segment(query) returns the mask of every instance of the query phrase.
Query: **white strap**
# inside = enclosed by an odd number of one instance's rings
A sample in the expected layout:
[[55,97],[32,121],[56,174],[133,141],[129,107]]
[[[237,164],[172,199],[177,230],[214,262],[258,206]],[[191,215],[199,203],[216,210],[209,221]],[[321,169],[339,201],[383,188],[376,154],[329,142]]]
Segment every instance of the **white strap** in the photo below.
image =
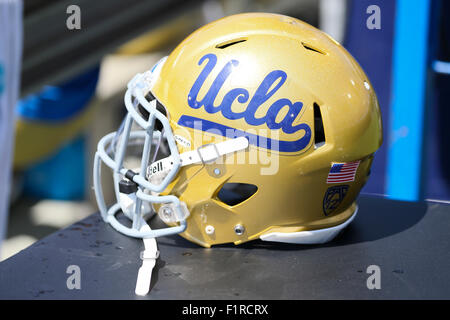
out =
[[[156,263],[156,260],[159,256],[159,252],[157,248],[156,238],[149,238],[147,239],[143,238],[145,251],[141,252],[142,265],[139,270],[137,279],[135,292],[137,295],[144,296],[149,292],[150,288],[151,281],[152,271]],[[144,231],[146,232],[152,230],[146,223],[140,230],[141,232]]]
[[[133,215],[135,207],[136,201],[136,193],[125,194],[123,193],[119,193],[119,201],[122,211],[127,217],[131,218]],[[143,216],[147,216],[153,212],[151,205],[147,202],[146,201],[142,201],[141,207],[141,211],[140,211]]]
[[[182,153],[180,155],[181,166],[184,166],[196,163],[208,163],[214,161],[221,156],[246,149],[249,143],[246,137],[239,137],[237,138],[228,140],[215,144],[206,144],[194,150]],[[169,171],[174,165],[172,156],[170,156],[152,163],[147,169],[147,177],[151,176],[157,173]]]

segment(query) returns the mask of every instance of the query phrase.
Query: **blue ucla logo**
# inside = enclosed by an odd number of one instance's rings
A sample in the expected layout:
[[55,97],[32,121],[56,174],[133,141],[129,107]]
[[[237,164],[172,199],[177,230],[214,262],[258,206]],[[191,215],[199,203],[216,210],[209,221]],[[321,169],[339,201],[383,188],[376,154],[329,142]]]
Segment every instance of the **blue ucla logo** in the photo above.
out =
[[[279,70],[272,71],[264,78],[253,96],[251,98],[247,89],[241,88],[235,88],[226,93],[222,101],[219,105],[213,105],[218,94],[228,77],[239,64],[238,60],[230,60],[222,69],[214,80],[211,86],[204,97],[199,101],[198,96],[199,92],[207,78],[216,65],[217,61],[216,55],[212,54],[206,54],[199,60],[198,65],[202,65],[207,60],[206,64],[190,90],[188,97],[188,105],[194,109],[200,109],[202,106],[206,112],[212,114],[219,112],[226,118],[232,120],[243,119],[249,124],[253,126],[258,126],[266,124],[269,129],[274,130],[280,129],[287,134],[294,134],[302,129],[305,133],[301,139],[294,141],[266,141],[271,139],[258,136],[256,140],[258,145],[271,149],[276,145],[279,151],[293,152],[302,150],[308,145],[311,139],[311,129],[307,124],[301,123],[293,126],[293,123],[301,112],[303,107],[303,103],[299,101],[295,102],[285,98],[278,99],[270,106],[265,116],[257,118],[256,113],[259,107],[275,94],[283,85],[287,78],[286,72]],[[184,115],[179,119],[179,124],[193,128],[193,121],[202,121],[203,125],[201,129],[205,131],[211,128],[218,129],[222,132],[226,129],[233,129],[222,125],[205,120]],[[235,112],[230,108],[235,101],[242,104],[248,103],[244,111],[240,112]],[[276,122],[277,114],[286,106],[290,109],[282,121]],[[236,129],[236,136],[244,136],[249,134]],[[255,139],[249,139],[250,143]],[[265,143],[260,143],[263,139]]]

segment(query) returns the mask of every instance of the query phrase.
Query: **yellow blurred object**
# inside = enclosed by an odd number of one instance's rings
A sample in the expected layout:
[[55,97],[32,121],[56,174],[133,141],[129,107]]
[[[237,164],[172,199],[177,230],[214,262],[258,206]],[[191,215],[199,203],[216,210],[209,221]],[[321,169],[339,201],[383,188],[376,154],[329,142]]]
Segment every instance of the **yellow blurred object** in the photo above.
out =
[[92,118],[95,107],[92,103],[78,115],[63,122],[54,123],[48,122],[26,120],[18,118],[16,122],[16,130],[14,156],[13,164],[15,169],[23,169],[51,155],[61,147],[66,142],[77,135],[87,124]]
[[174,21],[167,23],[156,29],[148,32],[128,42],[120,47],[116,52],[117,54],[126,55],[135,55],[160,50],[181,38],[194,29],[195,26],[191,15],[187,15],[175,19]]

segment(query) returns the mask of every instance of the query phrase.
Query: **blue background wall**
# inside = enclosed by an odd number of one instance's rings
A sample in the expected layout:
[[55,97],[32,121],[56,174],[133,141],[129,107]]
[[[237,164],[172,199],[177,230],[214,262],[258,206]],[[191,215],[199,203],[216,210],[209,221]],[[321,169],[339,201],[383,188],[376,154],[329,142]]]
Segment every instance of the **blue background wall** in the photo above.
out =
[[[370,80],[377,94],[381,110],[383,125],[383,134],[384,140],[382,146],[376,153],[372,167],[371,173],[371,177],[362,191],[366,193],[385,194],[385,177],[387,161],[387,146],[388,128],[390,104],[391,78],[392,58],[392,50],[394,31],[395,7],[395,1],[358,0],[356,1],[350,1],[344,45],[349,52],[354,56],[363,68]],[[366,12],[367,7],[371,5],[378,5],[381,10],[381,29],[375,29],[369,30],[366,25],[366,21],[369,16]]]
[[[450,95],[450,82],[449,75],[436,73],[433,69],[434,60],[450,61],[449,47],[450,23],[443,18],[450,13],[450,1],[428,0],[354,0],[349,2],[348,20],[344,45],[361,64],[376,90],[380,105],[383,121],[384,142],[374,159],[371,178],[363,190],[366,193],[382,194],[392,198],[407,200],[433,199],[450,201],[450,143],[450,131],[447,127],[447,123],[450,119],[449,101]],[[371,15],[365,12],[370,5],[378,5],[381,11],[381,30],[366,28],[367,18]],[[402,132],[399,128],[406,128],[406,132]]]

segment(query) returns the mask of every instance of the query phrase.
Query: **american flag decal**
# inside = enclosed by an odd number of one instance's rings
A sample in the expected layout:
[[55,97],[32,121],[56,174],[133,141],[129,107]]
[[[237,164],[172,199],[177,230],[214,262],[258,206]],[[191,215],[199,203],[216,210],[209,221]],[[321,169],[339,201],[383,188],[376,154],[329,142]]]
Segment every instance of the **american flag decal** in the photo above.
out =
[[356,172],[361,161],[352,161],[354,162],[342,163],[332,163],[330,171],[327,178],[327,184],[336,183],[350,182],[354,181]]

